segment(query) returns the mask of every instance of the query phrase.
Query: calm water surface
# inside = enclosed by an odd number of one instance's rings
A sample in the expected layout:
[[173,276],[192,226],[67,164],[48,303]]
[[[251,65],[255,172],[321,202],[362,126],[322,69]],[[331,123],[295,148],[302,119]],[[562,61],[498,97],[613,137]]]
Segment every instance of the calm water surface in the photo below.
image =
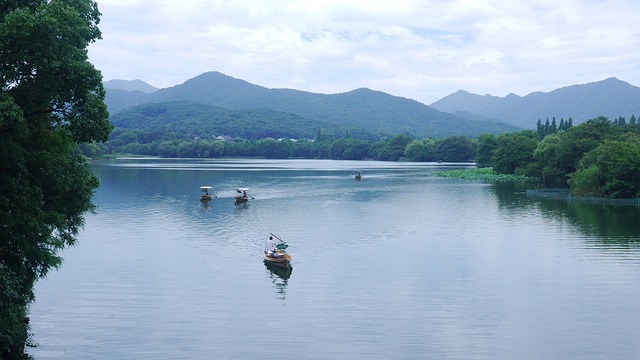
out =
[[[31,309],[31,323],[39,348],[30,351],[38,359],[594,359],[640,359],[640,210],[636,207],[619,207],[571,203],[527,198],[523,184],[495,184],[434,177],[431,173],[444,167],[436,164],[291,160],[286,161],[246,160],[189,161],[146,159],[125,159],[91,166],[102,182],[95,198],[97,213],[88,216],[77,246],[64,251],[65,264],[36,285],[37,299]],[[261,252],[269,231],[288,241],[293,267],[290,275],[272,271],[263,264]],[[248,187],[255,199],[244,206],[233,205],[236,187]],[[217,198],[204,205],[198,201],[200,185],[212,185]],[[363,170],[364,180],[355,181],[354,171]]]

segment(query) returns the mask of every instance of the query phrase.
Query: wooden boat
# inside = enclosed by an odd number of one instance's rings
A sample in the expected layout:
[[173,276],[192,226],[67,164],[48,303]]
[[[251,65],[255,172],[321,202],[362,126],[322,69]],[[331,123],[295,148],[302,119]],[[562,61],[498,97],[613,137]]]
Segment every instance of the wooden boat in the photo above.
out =
[[235,196],[235,201],[236,205],[245,203],[249,201],[250,199],[254,199],[253,197],[248,195],[247,192],[250,190],[247,188],[237,188],[236,191],[239,194]]
[[290,266],[291,262],[291,256],[285,252],[288,246],[285,241],[276,235],[270,232],[271,237],[274,237],[280,242],[275,245],[275,249],[268,251],[267,247],[269,246],[265,245],[265,250],[263,253],[265,263],[285,268]]
[[264,258],[265,262],[269,263],[269,264],[285,268],[290,266],[292,257],[283,250],[276,250],[275,252],[269,253],[264,252]]
[[201,192],[200,199],[202,201],[209,201],[211,200],[216,196],[211,193],[212,186],[202,186],[200,187],[202,194]]

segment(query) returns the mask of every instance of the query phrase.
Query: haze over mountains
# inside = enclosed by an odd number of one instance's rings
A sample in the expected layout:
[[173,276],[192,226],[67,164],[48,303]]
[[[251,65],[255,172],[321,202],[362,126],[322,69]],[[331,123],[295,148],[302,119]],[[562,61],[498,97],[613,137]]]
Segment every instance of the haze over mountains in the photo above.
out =
[[344,93],[327,95],[289,89],[271,89],[256,85],[216,72],[208,72],[188,80],[184,84],[158,90],[141,81],[112,80],[104,83],[107,93],[105,100],[116,126],[125,126],[128,120],[135,118],[137,123],[144,122],[147,117],[150,123],[155,113],[148,108],[161,103],[166,115],[166,107],[179,106],[184,108],[184,103],[199,104],[198,121],[222,121],[215,118],[221,109],[226,109],[247,118],[264,110],[271,111],[270,122],[262,122],[265,127],[280,127],[277,118],[288,119],[287,126],[296,126],[291,120],[294,114],[308,126],[349,129],[358,129],[389,134],[407,133],[420,137],[432,137],[436,138],[461,135],[474,137],[481,134],[508,132],[523,129],[533,129],[538,119],[572,117],[574,125],[602,114],[614,118],[621,116],[640,115],[640,88],[613,78],[589,84],[565,87],[548,93],[536,92],[523,97],[512,94],[502,98],[489,95],[475,95],[461,90],[428,106],[416,101],[364,88]]
[[558,121],[562,118],[567,119],[571,116],[574,124],[578,124],[601,115],[614,119],[622,116],[629,120],[631,115],[640,115],[640,88],[615,78],[609,78],[604,80],[580,85],[574,85],[560,88],[547,93],[541,92],[534,92],[523,97],[513,94],[502,97],[487,95],[481,96],[461,90],[429,105],[441,111],[461,115],[472,114],[487,118],[499,120],[523,128],[533,128],[539,118],[544,123],[546,119],[556,117]]

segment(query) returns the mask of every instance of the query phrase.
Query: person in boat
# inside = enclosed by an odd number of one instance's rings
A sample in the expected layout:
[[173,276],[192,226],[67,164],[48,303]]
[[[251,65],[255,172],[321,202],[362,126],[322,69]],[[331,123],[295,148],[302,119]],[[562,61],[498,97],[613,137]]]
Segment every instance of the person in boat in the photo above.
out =
[[242,194],[243,199],[244,198],[247,198],[248,197],[245,189]]
[[269,255],[275,257],[279,256],[278,255],[276,251],[276,243],[273,239],[273,236],[269,236],[265,244],[265,248],[264,252]]

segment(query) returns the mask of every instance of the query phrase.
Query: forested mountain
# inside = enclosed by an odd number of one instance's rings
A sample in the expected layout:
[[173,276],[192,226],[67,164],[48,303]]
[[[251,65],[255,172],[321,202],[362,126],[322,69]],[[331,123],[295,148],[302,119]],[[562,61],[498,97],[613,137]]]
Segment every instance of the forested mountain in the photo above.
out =
[[540,118],[543,122],[554,117],[558,120],[572,118],[574,124],[578,124],[601,115],[614,119],[621,117],[628,119],[633,115],[640,115],[640,88],[615,78],[609,78],[602,81],[579,85],[573,85],[557,89],[547,93],[541,92],[535,92],[522,97],[511,93],[505,97],[499,97],[488,95],[483,96],[469,93],[461,90],[431,104],[434,109],[454,114],[472,114],[485,118],[495,119],[524,128],[531,128]]
[[[345,129],[366,129],[367,131],[391,134],[407,133],[420,137],[434,137],[438,138],[456,135],[475,136],[486,133],[498,133],[517,130],[516,127],[496,122],[476,121],[441,112],[416,101],[368,89],[359,89],[346,93],[326,95],[289,89],[270,89],[256,85],[215,72],[209,72],[191,79],[180,85],[158,90],[150,94],[125,91],[118,89],[107,89],[106,103],[112,116],[119,116],[122,121],[126,121],[119,112],[137,105],[153,103],[172,103],[184,101],[233,110],[238,114],[245,111],[269,110],[275,113],[294,114],[309,122],[319,122]],[[278,117],[270,117],[274,123],[261,124],[267,127],[281,127]],[[297,126],[294,121],[290,126]]]
[[103,82],[105,89],[118,89],[128,91],[140,91],[146,93],[150,93],[154,92],[158,89],[147,83],[143,81],[139,80],[127,80],[116,79]]
[[[336,125],[310,120],[294,114],[264,109],[242,110],[235,110],[185,101],[150,103],[136,106],[123,111],[111,117],[111,121],[117,129],[138,130],[146,134],[146,142],[168,139],[187,139],[191,140],[195,138],[210,139],[220,136],[249,139],[277,138],[299,139],[303,138],[312,139],[316,136],[317,129],[321,128],[331,132],[337,132],[341,129]],[[361,138],[376,138],[378,134],[369,134],[361,132],[356,134]]]

